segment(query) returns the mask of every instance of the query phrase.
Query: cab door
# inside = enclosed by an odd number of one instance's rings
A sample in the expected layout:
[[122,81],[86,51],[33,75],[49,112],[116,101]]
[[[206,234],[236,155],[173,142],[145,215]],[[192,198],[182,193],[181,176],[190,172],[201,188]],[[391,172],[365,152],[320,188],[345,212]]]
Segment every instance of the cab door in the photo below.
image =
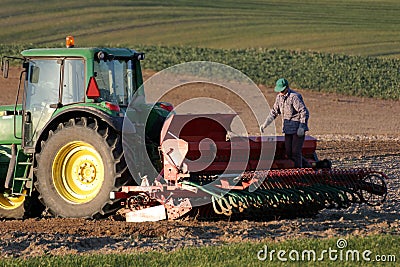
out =
[[62,60],[58,59],[30,59],[27,74],[27,81],[25,85],[24,110],[25,110],[24,119],[24,125],[23,138],[25,147],[33,147],[43,127],[50,119],[56,108],[54,105],[59,102],[60,81],[61,75],[61,66]]
[[80,58],[59,58],[41,59],[30,59],[26,84],[24,106],[25,106],[23,139],[25,148],[34,146],[44,127],[50,120],[57,108],[61,108],[68,105],[85,101],[85,75],[84,60]]

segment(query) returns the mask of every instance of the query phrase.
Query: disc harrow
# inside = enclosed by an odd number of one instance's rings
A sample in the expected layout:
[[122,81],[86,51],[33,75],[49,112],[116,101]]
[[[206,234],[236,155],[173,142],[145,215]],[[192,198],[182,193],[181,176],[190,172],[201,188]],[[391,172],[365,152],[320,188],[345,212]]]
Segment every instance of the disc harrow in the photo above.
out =
[[311,214],[323,209],[340,209],[347,208],[353,203],[365,203],[372,206],[380,205],[386,200],[387,190],[385,181],[386,175],[375,171],[363,169],[337,170],[290,169],[286,170],[276,170],[245,172],[239,176],[240,181],[252,182],[250,186],[243,190],[222,188],[213,186],[201,185],[187,180],[181,183],[192,186],[210,195],[214,214],[230,216],[239,213],[263,213],[270,215],[298,216],[300,214]]

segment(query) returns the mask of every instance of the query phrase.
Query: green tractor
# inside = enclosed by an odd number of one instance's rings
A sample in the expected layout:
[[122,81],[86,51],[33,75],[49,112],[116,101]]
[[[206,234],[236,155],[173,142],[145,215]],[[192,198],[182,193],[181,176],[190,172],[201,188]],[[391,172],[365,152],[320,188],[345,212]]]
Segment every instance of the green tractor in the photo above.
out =
[[[21,218],[27,214],[39,214],[45,209],[53,215],[63,217],[81,217],[90,218],[103,216],[115,211],[120,206],[110,200],[110,192],[118,190],[122,185],[135,184],[127,166],[122,147],[122,129],[125,114],[132,99],[142,88],[143,81],[140,63],[145,54],[124,48],[74,48],[73,39],[69,37],[67,41],[67,48],[35,49],[21,51],[22,69],[15,105],[0,106],[0,218]],[[143,104],[144,108],[151,109],[150,115],[143,127],[152,132],[160,132],[163,120],[167,117],[170,111],[170,106],[161,103],[156,105]],[[2,62],[3,77],[7,79],[10,59],[17,59],[12,57],[3,57]],[[157,148],[159,135],[154,135],[151,140]]]

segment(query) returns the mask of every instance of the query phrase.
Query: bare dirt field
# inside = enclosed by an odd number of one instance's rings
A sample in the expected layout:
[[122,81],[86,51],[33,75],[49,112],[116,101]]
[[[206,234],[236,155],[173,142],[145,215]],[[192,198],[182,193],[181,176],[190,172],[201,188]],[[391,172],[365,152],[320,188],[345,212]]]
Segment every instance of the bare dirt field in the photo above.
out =
[[[328,158],[332,160],[334,167],[343,168],[366,167],[385,172],[389,178],[387,182],[389,191],[386,203],[379,207],[370,207],[366,205],[354,205],[344,210],[324,210],[313,218],[281,219],[270,221],[166,221],[147,223],[127,223],[110,218],[102,220],[66,219],[45,217],[36,219],[0,221],[0,257],[26,257],[50,254],[127,253],[137,251],[162,250],[168,251],[183,247],[193,246],[217,245],[226,243],[246,241],[278,241],[289,238],[312,237],[316,238],[358,236],[380,233],[399,235],[400,225],[400,130],[400,101],[393,101],[372,99],[298,90],[302,94],[310,112],[310,135],[316,136],[319,140],[317,152],[320,158]],[[18,70],[13,69],[8,80],[0,79],[0,104],[13,104],[19,77]],[[198,92],[187,90],[171,96],[167,100],[176,104],[195,95],[212,95],[208,88],[197,88]],[[260,86],[271,106],[275,97],[272,87]],[[257,125],[249,125],[249,132],[253,134],[258,130]],[[154,73],[146,70],[145,76],[149,77]],[[278,118],[277,123],[278,134],[280,131],[280,123]]]

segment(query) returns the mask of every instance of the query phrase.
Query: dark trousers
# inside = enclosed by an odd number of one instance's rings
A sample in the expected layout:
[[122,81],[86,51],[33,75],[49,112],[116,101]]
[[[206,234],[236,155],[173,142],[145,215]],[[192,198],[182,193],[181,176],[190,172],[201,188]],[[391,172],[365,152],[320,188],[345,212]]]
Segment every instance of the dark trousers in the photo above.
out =
[[305,136],[300,137],[296,134],[285,134],[285,148],[286,154],[288,158],[293,160],[295,165],[295,168],[301,168],[303,167],[302,162],[302,149],[305,138]]

